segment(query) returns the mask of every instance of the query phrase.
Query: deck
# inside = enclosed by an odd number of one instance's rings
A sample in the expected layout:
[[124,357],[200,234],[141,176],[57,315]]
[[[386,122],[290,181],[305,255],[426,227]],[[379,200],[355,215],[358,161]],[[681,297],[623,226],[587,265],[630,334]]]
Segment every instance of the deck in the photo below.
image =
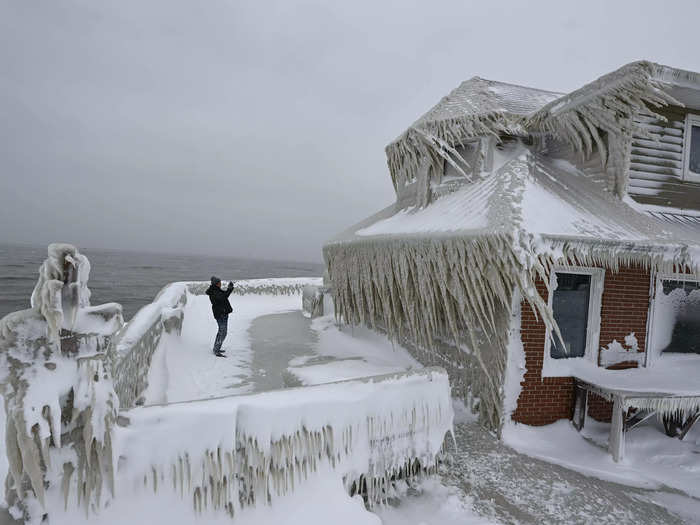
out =
[[587,411],[588,393],[593,393],[613,403],[613,410],[610,430],[609,449],[615,462],[620,462],[625,456],[625,433],[652,417],[656,416],[663,419],[667,434],[683,439],[700,418],[700,356],[679,355],[666,357],[658,361],[653,367],[636,369],[611,371],[594,367],[583,368],[574,374],[575,382],[575,403],[573,423],[579,431],[583,428]]

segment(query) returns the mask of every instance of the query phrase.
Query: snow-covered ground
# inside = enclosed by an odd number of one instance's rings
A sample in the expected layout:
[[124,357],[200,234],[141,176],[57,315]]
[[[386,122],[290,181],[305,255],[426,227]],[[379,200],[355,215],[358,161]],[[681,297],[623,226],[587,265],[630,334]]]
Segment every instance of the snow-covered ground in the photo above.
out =
[[299,378],[304,385],[317,384],[332,381],[403,371],[421,367],[420,363],[411,357],[406,350],[393,344],[384,336],[363,327],[341,327],[336,324],[332,314],[312,320],[310,328],[316,335],[317,343],[308,349],[310,354],[293,359],[287,371]]
[[181,337],[166,335],[155,352],[149,376],[149,388],[146,394],[147,404],[193,400],[250,392],[255,388],[249,381],[253,375],[251,342],[249,329],[254,319],[262,316],[300,310],[301,300],[299,295],[268,295],[260,294],[232,295],[230,299],[235,312],[229,316],[228,334],[222,348],[226,351],[228,358],[218,358],[211,352],[218,326],[212,315],[208,296],[188,294]]
[[592,477],[645,489],[657,489],[666,486],[697,499],[696,508],[700,509],[700,429],[696,427],[686,437],[684,441],[666,436],[659,424],[653,421],[633,429],[626,434],[626,457],[621,463],[615,463],[607,450],[610,425],[588,418],[580,435],[569,421],[565,419],[543,427],[535,427],[512,423],[506,426],[503,433],[505,443],[522,453],[564,466]]
[[[267,372],[254,366],[257,355],[268,351],[272,339],[280,336],[287,341],[287,348],[272,348],[276,361],[286,364],[286,371],[304,385],[309,385],[409,370],[421,366],[404,349],[395,346],[385,337],[364,328],[339,327],[331,315],[309,321],[301,315],[301,299],[299,294],[287,295],[249,294],[241,296],[232,295],[230,299],[235,312],[229,317],[228,334],[222,348],[226,351],[227,358],[217,358],[211,351],[217,328],[207,296],[188,294],[181,336],[164,335],[154,355],[149,377],[149,387],[146,393],[146,404],[156,404],[209,398],[264,390],[255,381],[256,376]],[[254,321],[290,312],[291,320],[272,317],[266,324],[266,334],[253,329]]]
[[[641,488],[619,478],[626,483],[617,483],[591,476],[591,470],[584,474],[567,467],[577,453],[576,446],[570,443],[583,439],[578,435],[555,433],[549,438],[544,434],[552,427],[534,429],[535,435],[523,440],[545,453],[558,449],[565,450],[558,459],[541,460],[531,448],[520,453],[473,423],[455,425],[457,448],[451,455],[451,461],[440,470],[444,484],[456,486],[471,496],[474,507],[479,513],[502,523],[525,525],[557,524],[634,525],[677,525],[698,523],[698,501],[668,487]],[[536,443],[541,436],[544,440],[541,446]],[[561,459],[565,466],[558,464]]]

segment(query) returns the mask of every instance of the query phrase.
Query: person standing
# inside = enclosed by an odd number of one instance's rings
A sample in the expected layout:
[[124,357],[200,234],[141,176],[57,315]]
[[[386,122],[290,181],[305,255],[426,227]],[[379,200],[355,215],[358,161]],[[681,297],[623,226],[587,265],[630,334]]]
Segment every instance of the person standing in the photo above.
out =
[[222,344],[227,334],[228,316],[233,310],[228,299],[234,287],[233,281],[230,281],[226,290],[222,289],[221,279],[212,275],[210,287],[204,292],[209,296],[212,307],[213,315],[218,325],[218,330],[214,344],[213,351],[217,357],[226,357],[221,349]]

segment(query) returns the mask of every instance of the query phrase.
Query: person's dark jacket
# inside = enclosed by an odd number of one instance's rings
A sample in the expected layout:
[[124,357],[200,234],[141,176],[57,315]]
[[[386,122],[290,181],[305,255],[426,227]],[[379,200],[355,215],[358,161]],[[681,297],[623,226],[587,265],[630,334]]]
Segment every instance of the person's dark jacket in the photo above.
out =
[[233,283],[229,282],[227,289],[223,290],[217,286],[211,285],[205,292],[209,297],[211,302],[213,314],[215,318],[230,314],[233,310],[228,299],[233,289]]

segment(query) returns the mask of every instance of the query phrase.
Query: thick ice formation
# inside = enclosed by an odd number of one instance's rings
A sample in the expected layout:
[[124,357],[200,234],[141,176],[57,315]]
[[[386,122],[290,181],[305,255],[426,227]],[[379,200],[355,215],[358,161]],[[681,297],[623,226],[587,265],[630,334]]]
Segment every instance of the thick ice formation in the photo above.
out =
[[451,431],[453,418],[448,377],[443,370],[425,369],[419,371],[257,394],[138,408],[124,413],[129,422],[123,432],[122,445],[118,452],[124,459],[119,471],[119,481],[125,486],[147,486],[154,491],[173,490],[192,502],[198,511],[209,508],[226,510],[231,516],[245,506],[271,503],[275,498],[291,492],[319,469],[330,470],[343,479],[348,491],[363,494],[370,505],[385,500],[391,480],[433,470],[447,432]]
[[[108,350],[112,332],[122,325],[121,306],[113,304],[91,309],[88,292],[89,262],[74,246],[63,244],[49,245],[48,257],[41,267],[39,279],[32,295],[31,309],[13,313],[0,320],[0,388],[4,397],[6,417],[6,446],[10,472],[6,484],[6,499],[15,515],[36,522],[45,512],[45,490],[57,481],[54,472],[63,472],[62,486],[67,498],[70,490],[77,492],[78,502],[86,506],[99,505],[103,484],[113,488],[112,430],[117,417],[118,401],[112,386]],[[91,331],[81,331],[80,327],[91,327]]]
[[[628,64],[566,95],[488,81],[476,78],[465,82],[414,123],[385,149],[393,183],[396,189],[412,181],[419,181],[418,200],[424,205],[430,202],[430,179],[440,180],[445,162],[458,167],[461,161],[457,149],[463,143],[483,137],[511,135],[554,136],[565,141],[584,157],[597,149],[604,165],[609,166],[612,175],[610,191],[620,196],[625,194],[627,183],[626,160],[629,156],[632,135],[649,136],[633,119],[641,112],[648,114],[651,108],[680,103],[663,90],[669,86],[669,68],[645,61]],[[498,92],[506,88],[506,96]]]
[[308,285],[303,288],[302,297],[302,312],[305,317],[310,318],[321,317],[324,313],[324,295],[329,291],[321,286]]

